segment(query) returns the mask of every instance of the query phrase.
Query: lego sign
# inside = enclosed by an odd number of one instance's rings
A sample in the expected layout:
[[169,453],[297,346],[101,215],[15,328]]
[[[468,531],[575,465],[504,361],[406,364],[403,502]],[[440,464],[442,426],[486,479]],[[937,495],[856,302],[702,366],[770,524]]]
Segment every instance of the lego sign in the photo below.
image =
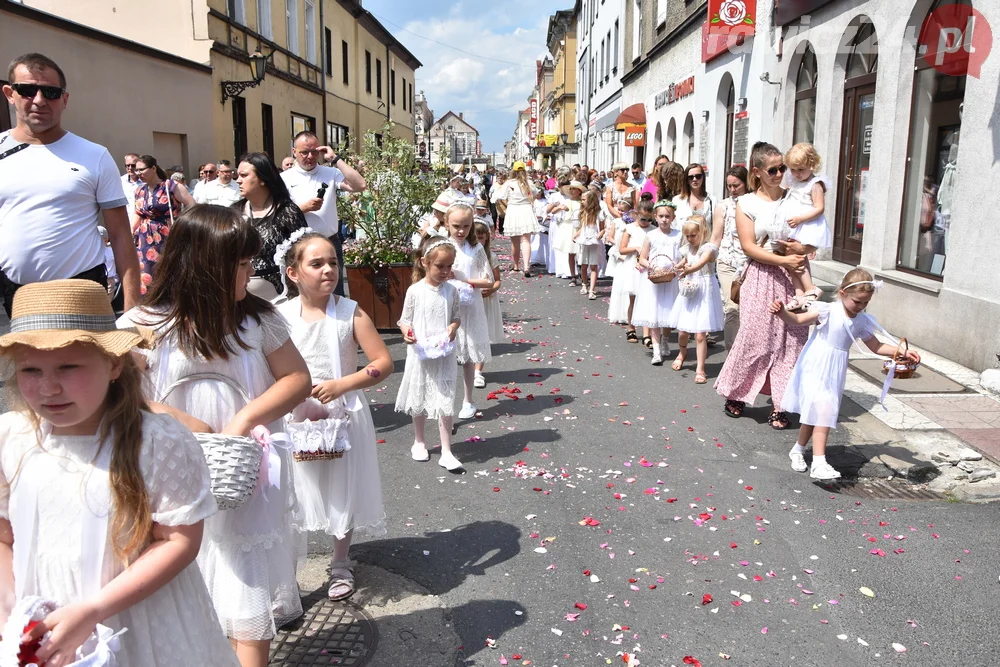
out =
[[950,4],[939,7],[929,14],[922,25],[918,41],[918,51],[923,57],[927,64],[943,74],[954,76],[970,75],[979,79],[981,66],[989,54],[992,46],[992,33],[990,25],[982,13],[967,5]]
[[703,26],[702,41],[702,62],[708,62],[718,56],[731,50],[744,43],[745,38],[755,34],[757,8],[755,0],[708,0],[708,19]]
[[630,125],[625,128],[624,145],[627,147],[641,147],[645,145],[645,137],[646,125]]
[[536,139],[538,134],[538,103],[537,98],[532,98],[530,102],[529,127],[528,125],[529,138],[532,142]]

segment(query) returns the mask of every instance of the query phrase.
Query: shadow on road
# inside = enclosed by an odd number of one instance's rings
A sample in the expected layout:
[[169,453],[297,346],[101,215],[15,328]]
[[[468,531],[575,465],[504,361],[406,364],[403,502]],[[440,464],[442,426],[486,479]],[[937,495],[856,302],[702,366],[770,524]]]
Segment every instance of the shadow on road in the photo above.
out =
[[521,529],[508,523],[494,520],[469,523],[447,532],[426,533],[422,536],[374,540],[355,545],[352,552],[354,558],[412,579],[435,595],[441,595],[459,586],[470,576],[483,576],[489,568],[508,561],[520,552]]
[[453,440],[453,449],[455,454],[459,459],[467,464],[478,463],[486,463],[496,459],[502,459],[520,456],[526,446],[556,442],[562,438],[555,428],[549,429],[509,432],[499,435],[488,435],[484,441],[474,442],[466,442],[460,437]]

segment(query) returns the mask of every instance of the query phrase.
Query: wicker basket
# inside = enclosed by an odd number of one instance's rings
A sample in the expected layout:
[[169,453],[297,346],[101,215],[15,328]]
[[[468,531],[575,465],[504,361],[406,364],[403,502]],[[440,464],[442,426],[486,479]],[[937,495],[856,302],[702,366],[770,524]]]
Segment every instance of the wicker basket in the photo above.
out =
[[649,267],[647,274],[648,279],[655,284],[660,284],[672,281],[676,277],[673,271],[673,263],[671,259],[665,255],[661,254],[657,254],[650,257],[648,261]]
[[919,366],[919,362],[909,360],[905,356],[909,349],[907,338],[901,338],[891,361],[887,360],[884,364],[883,373],[887,374],[891,365],[895,362],[895,367],[894,378],[904,379],[911,378],[915,373]]
[[[231,510],[239,508],[249,499],[257,485],[263,449],[253,438],[210,433],[196,433],[195,436],[202,448],[210,471],[212,492],[220,510]],[[197,373],[179,379],[164,390],[157,402],[165,402],[172,392],[182,386],[201,381],[221,382],[234,389],[249,403],[250,398],[246,390],[238,385],[229,377],[215,373]]]
[[338,399],[328,404],[323,404],[313,398],[308,398],[286,416],[285,432],[291,444],[292,455],[296,462],[304,462],[334,460],[342,458],[351,447],[346,437],[351,417],[342,400]]
[[343,458],[345,452],[342,451],[338,452],[312,451],[310,452],[293,452],[293,457],[296,462],[305,462],[329,460],[334,460]]

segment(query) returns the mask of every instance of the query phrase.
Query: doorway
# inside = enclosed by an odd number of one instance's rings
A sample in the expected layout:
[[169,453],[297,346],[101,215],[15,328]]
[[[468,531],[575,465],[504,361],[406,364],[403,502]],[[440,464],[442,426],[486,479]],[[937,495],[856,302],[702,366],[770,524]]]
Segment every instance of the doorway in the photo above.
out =
[[841,158],[838,176],[838,196],[832,253],[834,260],[854,265],[860,264],[868,201],[871,194],[870,163],[874,140],[874,120],[878,55],[878,44],[874,27],[866,17],[859,17],[854,37],[849,43],[850,51],[847,58],[844,102],[841,133]]

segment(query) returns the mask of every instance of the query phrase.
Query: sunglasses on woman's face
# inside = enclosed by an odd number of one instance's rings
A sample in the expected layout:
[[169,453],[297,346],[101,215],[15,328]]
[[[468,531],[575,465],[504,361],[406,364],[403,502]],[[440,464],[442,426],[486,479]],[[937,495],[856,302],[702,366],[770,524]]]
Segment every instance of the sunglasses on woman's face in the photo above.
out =
[[697,173],[695,174],[689,174],[687,178],[692,181],[697,180],[703,179],[705,174],[701,173]]
[[781,164],[781,165],[774,167],[769,168],[765,171],[772,177],[776,176],[779,173],[784,174],[788,168],[786,164]]

